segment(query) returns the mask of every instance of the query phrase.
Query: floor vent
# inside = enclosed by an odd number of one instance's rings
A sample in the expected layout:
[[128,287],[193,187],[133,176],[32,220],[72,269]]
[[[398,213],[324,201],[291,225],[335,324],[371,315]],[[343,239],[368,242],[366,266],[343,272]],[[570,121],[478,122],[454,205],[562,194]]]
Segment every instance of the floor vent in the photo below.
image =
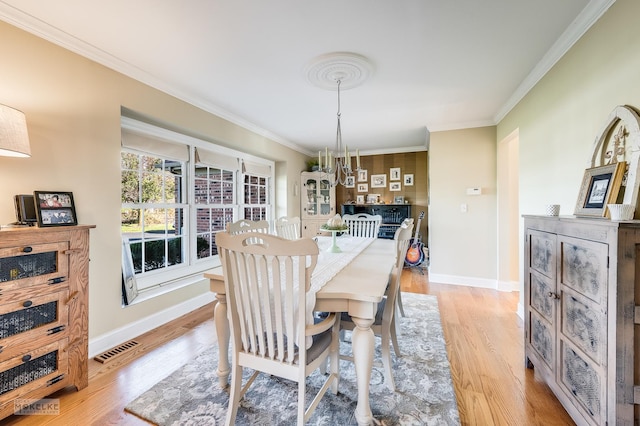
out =
[[123,356],[130,354],[135,347],[139,345],[138,341],[131,340],[120,345],[94,357],[94,361],[95,360],[99,362],[104,363],[110,362]]

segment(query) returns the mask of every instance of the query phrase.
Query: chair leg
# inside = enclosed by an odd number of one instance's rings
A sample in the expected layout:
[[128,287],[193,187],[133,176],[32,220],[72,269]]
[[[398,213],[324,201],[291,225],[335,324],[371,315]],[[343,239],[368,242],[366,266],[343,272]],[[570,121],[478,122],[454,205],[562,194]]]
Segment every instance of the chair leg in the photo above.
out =
[[392,319],[392,322],[390,328],[391,340],[397,357],[401,357],[401,352],[399,347],[397,335],[399,327],[396,321],[396,316],[394,315]]
[[225,425],[228,426],[234,425],[236,417],[240,399],[242,395],[242,378],[243,368],[237,366],[237,360],[234,361],[232,365],[231,384],[228,408],[225,420]]
[[[297,426],[304,426],[305,422],[305,400],[306,382],[303,376],[298,382],[298,396],[297,419]],[[305,367],[300,367],[303,368]]]
[[381,336],[382,341],[381,344],[382,359],[384,370],[388,385],[391,391],[395,391],[395,385],[392,372],[391,358],[390,349],[390,338],[389,333],[383,332]]
[[403,307],[402,300],[401,296],[402,292],[401,290],[398,290],[397,295],[397,302],[396,302],[399,309],[401,315],[404,317],[406,316]]

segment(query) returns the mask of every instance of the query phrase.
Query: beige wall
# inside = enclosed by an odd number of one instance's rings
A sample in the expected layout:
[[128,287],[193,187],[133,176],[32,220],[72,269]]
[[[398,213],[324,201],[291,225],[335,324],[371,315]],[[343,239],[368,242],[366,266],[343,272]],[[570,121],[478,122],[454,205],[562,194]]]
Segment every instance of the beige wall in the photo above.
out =
[[[496,202],[497,198],[496,183],[496,131],[495,126],[463,130],[431,133],[429,156],[429,234],[430,262],[429,281],[497,288],[497,259]],[[480,187],[482,191],[481,195],[467,195],[467,188]],[[467,213],[460,212],[463,204],[467,206]]]
[[[36,190],[73,191],[78,217],[81,223],[98,225],[91,233],[91,243],[89,328],[90,340],[116,333],[122,328],[144,323],[146,319],[190,301],[210,294],[204,281],[148,301],[121,309],[120,280],[120,172],[119,167],[121,106],[186,131],[191,135],[276,161],[276,185],[280,188],[299,180],[299,173],[306,167],[305,156],[160,92],[0,21],[0,53],[3,58],[0,68],[0,102],[21,110],[26,114],[31,141],[32,157],[27,159],[0,157],[0,224],[15,221],[12,198],[14,194],[28,194]],[[276,214],[299,214],[299,202],[290,191],[281,191],[276,200]]]
[[638,41],[637,18],[640,14],[640,2],[633,0],[617,0],[606,13],[573,47],[519,104],[498,124],[498,141],[519,128],[520,152],[520,183],[519,190],[521,214],[542,214],[545,204],[554,203],[561,204],[561,215],[573,214],[584,171],[588,166],[594,142],[611,112],[618,105],[629,105],[640,108],[640,45]]

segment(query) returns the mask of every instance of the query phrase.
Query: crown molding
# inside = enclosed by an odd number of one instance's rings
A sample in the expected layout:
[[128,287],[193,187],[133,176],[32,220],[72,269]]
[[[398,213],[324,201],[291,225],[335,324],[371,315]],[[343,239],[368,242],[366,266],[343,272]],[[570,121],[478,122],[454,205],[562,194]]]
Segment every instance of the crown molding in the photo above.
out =
[[611,6],[617,0],[591,0],[576,18],[547,52],[542,59],[526,77],[507,101],[498,112],[494,118],[494,124],[498,124],[526,95],[550,70],[567,52]]

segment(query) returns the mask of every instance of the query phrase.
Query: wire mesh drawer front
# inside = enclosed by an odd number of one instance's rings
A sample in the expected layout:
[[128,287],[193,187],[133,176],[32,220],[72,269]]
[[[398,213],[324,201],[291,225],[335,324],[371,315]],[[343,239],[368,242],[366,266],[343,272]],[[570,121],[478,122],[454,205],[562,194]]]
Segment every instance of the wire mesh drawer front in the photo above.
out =
[[54,273],[57,269],[57,251],[50,252],[24,255],[2,258],[0,260],[0,282],[4,282],[16,280]]
[[0,340],[14,335],[32,330],[43,325],[53,323],[58,320],[58,301],[57,300],[40,305],[34,306],[0,315]]
[[0,249],[0,283],[2,290],[6,291],[41,284],[66,282],[68,275],[68,257],[64,254],[69,246],[68,242],[61,242]]
[[0,363],[0,405],[4,404],[11,400],[28,394],[33,395],[34,389],[43,388],[42,395],[50,393],[67,385],[68,371],[68,339],[65,338],[25,353],[16,356]]
[[0,373],[0,395],[4,394],[34,381],[52,373],[58,370],[58,350],[49,353],[34,359],[29,360],[21,364]]
[[596,424],[604,424],[604,417],[606,406],[604,399],[604,390],[602,386],[606,384],[604,379],[596,368],[581,355],[563,341],[562,342],[562,358],[560,363],[561,371],[560,375],[562,384],[569,393],[573,396],[587,416],[593,419]]

